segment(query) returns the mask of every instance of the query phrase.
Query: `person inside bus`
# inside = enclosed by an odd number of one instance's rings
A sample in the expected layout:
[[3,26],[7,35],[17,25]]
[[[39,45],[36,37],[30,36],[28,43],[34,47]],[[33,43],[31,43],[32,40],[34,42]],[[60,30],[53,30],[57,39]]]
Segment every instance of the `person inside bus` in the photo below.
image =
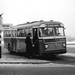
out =
[[26,39],[25,38],[26,48],[26,53],[28,58],[30,58],[32,55],[32,43],[30,37],[31,37],[31,33],[28,33]]

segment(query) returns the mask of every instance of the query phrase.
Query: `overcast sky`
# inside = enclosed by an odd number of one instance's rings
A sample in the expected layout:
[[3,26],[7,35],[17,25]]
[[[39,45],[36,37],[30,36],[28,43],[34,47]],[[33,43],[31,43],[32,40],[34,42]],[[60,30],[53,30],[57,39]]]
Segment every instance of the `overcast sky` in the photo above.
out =
[[52,20],[59,21],[63,23],[66,29],[66,31],[65,29],[67,35],[71,36],[75,36],[75,0],[0,0],[0,13],[4,13],[3,16],[3,23],[12,23],[14,25],[28,22],[29,20],[29,22],[34,21],[43,20],[48,21]]

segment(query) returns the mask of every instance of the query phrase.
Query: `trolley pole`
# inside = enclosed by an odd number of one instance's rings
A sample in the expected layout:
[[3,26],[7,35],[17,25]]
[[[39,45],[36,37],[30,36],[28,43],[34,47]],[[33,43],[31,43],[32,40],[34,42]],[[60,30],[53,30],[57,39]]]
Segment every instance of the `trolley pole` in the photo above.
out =
[[2,17],[3,13],[1,14],[0,15],[0,58],[1,58],[2,46]]

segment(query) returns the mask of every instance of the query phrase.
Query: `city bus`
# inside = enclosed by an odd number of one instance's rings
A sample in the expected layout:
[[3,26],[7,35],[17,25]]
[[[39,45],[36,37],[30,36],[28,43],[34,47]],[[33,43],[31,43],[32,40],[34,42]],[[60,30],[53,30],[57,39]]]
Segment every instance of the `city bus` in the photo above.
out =
[[65,31],[64,24],[60,22],[51,20],[49,21],[45,21],[41,20],[43,21],[37,21],[29,22],[21,24],[19,24],[15,26],[12,27],[12,30],[9,31],[9,29],[7,32],[5,31],[4,35],[8,32],[8,35],[4,37],[4,41],[8,50],[10,53],[15,52],[19,52],[26,53],[26,45],[25,40],[28,33],[31,33],[31,37],[30,37],[32,42],[33,48],[34,46],[34,52],[33,50],[34,55],[40,56],[45,55],[53,55],[51,54],[55,55],[62,54],[67,52],[66,47],[66,40]]

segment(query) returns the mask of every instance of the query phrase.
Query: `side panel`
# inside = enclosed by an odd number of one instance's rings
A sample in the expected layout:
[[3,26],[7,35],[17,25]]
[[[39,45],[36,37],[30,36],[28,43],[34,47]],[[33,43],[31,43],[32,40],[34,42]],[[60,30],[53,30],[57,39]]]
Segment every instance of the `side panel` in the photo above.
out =
[[17,43],[16,38],[11,38],[11,46],[13,51],[17,50],[16,49],[16,41]]
[[4,47],[7,48],[9,42],[10,44],[11,42],[11,37],[7,37],[5,38],[4,36]]
[[40,39],[39,42],[39,56],[43,55],[41,54],[45,52],[45,47],[44,43],[42,39]]
[[19,38],[17,39],[16,40],[16,52],[26,52],[26,48],[25,39]]

